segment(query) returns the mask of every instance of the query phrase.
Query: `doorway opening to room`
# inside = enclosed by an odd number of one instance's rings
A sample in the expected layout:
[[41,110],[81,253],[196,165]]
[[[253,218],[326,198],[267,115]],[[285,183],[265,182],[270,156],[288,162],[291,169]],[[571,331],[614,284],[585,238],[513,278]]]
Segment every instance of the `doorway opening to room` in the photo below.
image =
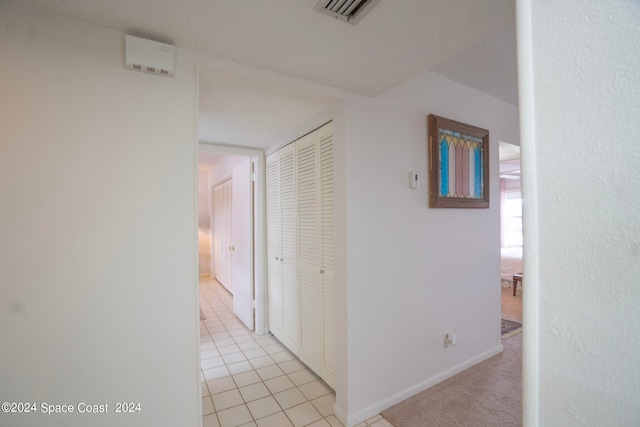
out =
[[[288,402],[292,397],[309,409],[317,421],[334,425],[339,422],[332,412],[336,394],[302,363],[293,351],[270,334],[269,311],[273,306],[268,298],[267,273],[267,229],[267,181],[274,175],[268,173],[268,158],[294,141],[301,139],[331,121],[334,108],[340,108],[341,100],[308,90],[261,78],[213,68],[198,67],[198,125],[199,189],[198,200],[200,280],[199,299],[204,318],[200,323],[200,372],[202,401],[200,409],[204,425],[210,421],[224,425],[229,422],[273,421],[278,425],[290,416]],[[330,143],[325,139],[323,144],[310,144],[306,138],[299,151],[303,161],[301,171],[309,171],[309,152],[323,155],[314,158],[328,163]],[[322,174],[333,176],[332,169],[325,167],[317,171],[324,185],[332,181]],[[240,224],[251,224],[244,229],[250,238],[243,242],[237,231]],[[325,268],[316,273],[333,278],[333,271]],[[247,280],[239,279],[247,270],[251,272]],[[276,413],[266,414],[267,406],[269,411],[279,409]],[[306,180],[315,184],[318,180]]]
[[[255,174],[260,153],[242,153],[226,154],[214,146],[200,144],[198,160],[199,173],[198,188],[198,224],[199,270],[201,282],[207,279],[220,284],[229,295],[230,310],[250,330],[256,329],[256,309],[255,304],[256,286],[256,239],[256,218],[262,218],[255,211],[261,207],[256,204],[256,184],[261,181]],[[251,157],[245,154],[257,154]]]
[[522,291],[523,279],[522,274],[523,270],[522,263],[523,256],[522,195],[520,157],[520,147],[500,141],[499,145],[500,159],[500,225],[501,233],[500,237],[501,247],[501,311],[504,335],[510,333],[519,333],[519,326],[509,322],[515,322],[522,326]]

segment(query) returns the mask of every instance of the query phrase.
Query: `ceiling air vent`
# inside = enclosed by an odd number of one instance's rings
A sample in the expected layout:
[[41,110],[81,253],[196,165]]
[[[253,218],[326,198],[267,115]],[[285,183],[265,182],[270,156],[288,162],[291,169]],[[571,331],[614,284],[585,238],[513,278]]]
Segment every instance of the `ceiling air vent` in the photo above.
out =
[[320,0],[314,8],[314,10],[342,20],[355,24],[372,8],[381,0]]

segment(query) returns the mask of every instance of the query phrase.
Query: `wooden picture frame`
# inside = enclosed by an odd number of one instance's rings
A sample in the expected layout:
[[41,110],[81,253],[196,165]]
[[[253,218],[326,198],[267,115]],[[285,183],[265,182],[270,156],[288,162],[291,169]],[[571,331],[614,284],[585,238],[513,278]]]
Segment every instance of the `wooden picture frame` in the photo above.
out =
[[433,208],[490,208],[489,191],[490,164],[489,159],[489,131],[449,119],[433,115],[427,115],[428,137],[429,169],[429,206]]

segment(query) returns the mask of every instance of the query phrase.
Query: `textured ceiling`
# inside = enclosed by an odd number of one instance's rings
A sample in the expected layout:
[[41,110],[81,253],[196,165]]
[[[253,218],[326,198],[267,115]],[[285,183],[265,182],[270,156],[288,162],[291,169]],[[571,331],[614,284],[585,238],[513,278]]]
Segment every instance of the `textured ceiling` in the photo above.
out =
[[362,94],[374,96],[426,70],[430,70],[517,105],[515,87],[515,0],[382,0],[355,26],[313,11],[316,0],[11,0],[36,8],[101,26],[210,54],[216,57],[305,79]]
[[277,84],[213,69],[200,69],[200,93],[199,136],[200,141],[218,143],[235,146],[265,148],[288,133],[296,125],[306,122],[325,110],[332,100],[302,91],[296,90]]
[[[423,71],[431,71],[517,106],[515,18],[514,0],[381,0],[356,26],[313,11],[316,0],[5,0],[99,26],[209,54],[215,57],[304,79],[368,96],[377,96]],[[263,90],[245,82],[218,84],[215,75],[207,77],[203,74],[200,93],[200,126],[201,140],[240,146],[265,147],[283,135],[284,130],[315,115],[326,106],[325,102],[307,97]]]

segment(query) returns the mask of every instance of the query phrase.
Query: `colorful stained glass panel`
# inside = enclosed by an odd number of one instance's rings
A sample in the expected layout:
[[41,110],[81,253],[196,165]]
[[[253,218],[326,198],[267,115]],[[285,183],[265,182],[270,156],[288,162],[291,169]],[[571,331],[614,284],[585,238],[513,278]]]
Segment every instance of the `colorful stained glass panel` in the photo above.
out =
[[483,139],[442,128],[438,130],[439,146],[439,170],[440,174],[439,193],[440,197],[479,199],[484,199],[483,164]]
[[439,208],[489,208],[489,132],[484,129],[434,115],[428,115],[429,169],[429,206]]

